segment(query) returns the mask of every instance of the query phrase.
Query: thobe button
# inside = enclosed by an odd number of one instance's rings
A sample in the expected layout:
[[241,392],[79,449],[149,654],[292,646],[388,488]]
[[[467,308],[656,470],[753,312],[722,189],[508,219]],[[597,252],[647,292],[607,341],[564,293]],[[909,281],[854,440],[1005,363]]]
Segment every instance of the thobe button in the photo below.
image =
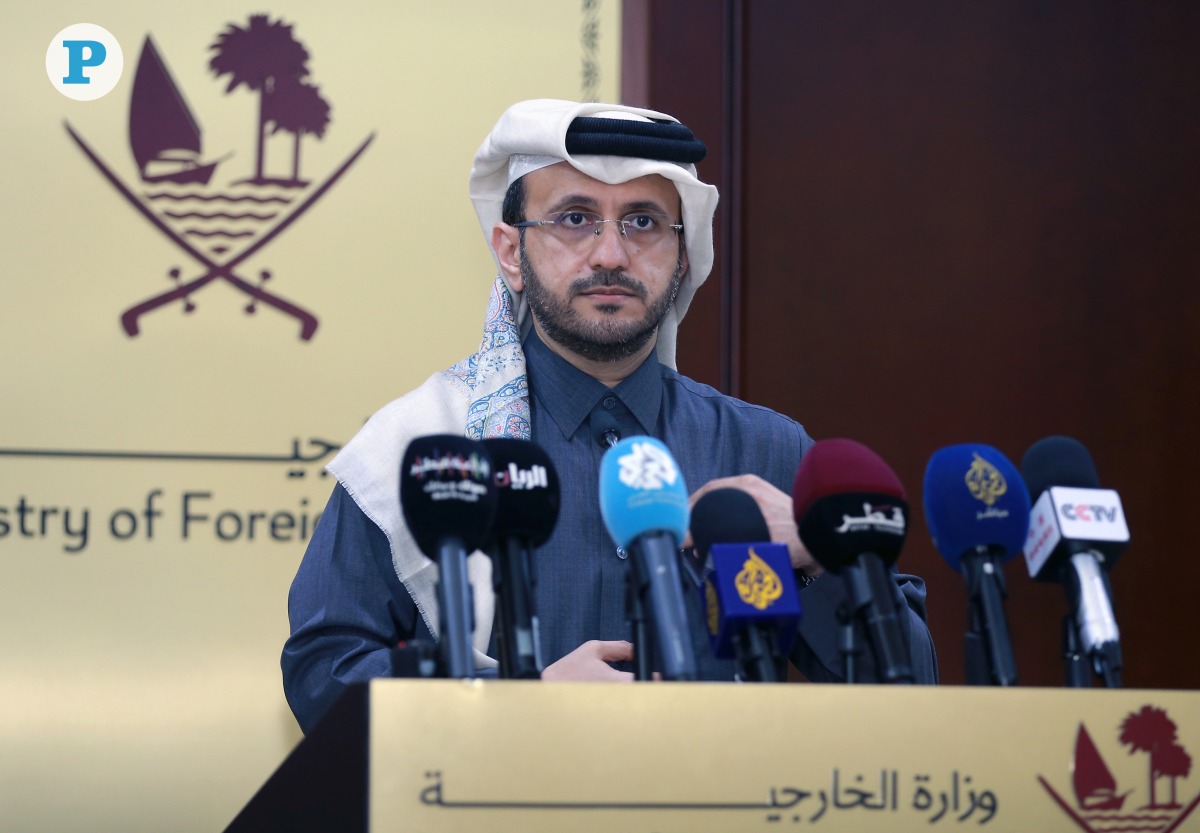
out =
[[607,409],[611,410],[616,406],[617,402],[616,397],[612,396],[607,396],[603,401],[603,406]]
[[628,552],[622,547],[617,547],[616,550],[617,557],[623,560],[628,558]]

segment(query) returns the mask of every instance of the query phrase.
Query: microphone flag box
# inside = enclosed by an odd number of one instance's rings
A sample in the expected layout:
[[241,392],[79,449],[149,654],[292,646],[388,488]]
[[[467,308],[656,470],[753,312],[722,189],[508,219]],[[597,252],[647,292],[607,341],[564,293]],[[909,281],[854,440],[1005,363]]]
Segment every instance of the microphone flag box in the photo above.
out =
[[783,657],[789,653],[795,638],[802,612],[787,548],[783,543],[711,544],[712,571],[706,582],[703,606],[714,656],[724,659],[735,659],[734,634],[747,627],[773,625],[777,636],[777,649]]
[[1031,511],[1030,523],[1025,549],[1026,563],[1031,576],[1037,576],[1064,540],[1100,552],[1108,559],[1109,567],[1130,540],[1130,534],[1118,494],[1114,490],[1056,487],[1047,488],[1035,503]]

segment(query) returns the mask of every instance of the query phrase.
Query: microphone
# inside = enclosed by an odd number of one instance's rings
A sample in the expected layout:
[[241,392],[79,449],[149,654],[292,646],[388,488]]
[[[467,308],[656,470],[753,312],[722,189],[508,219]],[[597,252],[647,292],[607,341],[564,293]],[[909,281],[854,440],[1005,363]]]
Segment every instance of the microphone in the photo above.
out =
[[459,435],[430,435],[414,439],[405,451],[400,470],[400,491],[403,514],[407,525],[421,551],[438,564],[439,650],[443,673],[450,678],[470,678],[474,676],[474,664],[472,656],[473,606],[466,561],[469,553],[484,546],[497,504],[492,462],[485,447],[480,443]]
[[[649,614],[653,646],[665,680],[692,680],[697,678],[697,666],[689,631],[679,567],[678,548],[686,533],[688,522],[688,493],[683,477],[672,455],[660,441],[646,436],[637,436],[620,441],[606,452],[601,461],[599,491],[601,514],[610,535],[618,546],[630,551],[634,597]],[[651,645],[637,644],[634,649],[643,655]]]
[[554,531],[560,504],[560,488],[555,470],[546,452],[533,442],[508,438],[490,438],[482,441],[495,467],[493,481],[496,487],[497,509],[491,530],[489,550],[493,560],[493,585],[499,601],[498,639],[501,678],[539,678],[543,669],[533,592],[534,572],[532,568],[533,548],[543,545]]
[[[1097,675],[1110,687],[1120,687],[1121,654],[1118,628],[1113,611],[1107,574],[1128,543],[1131,534],[1117,492],[1100,488],[1098,475],[1088,450],[1078,441],[1063,435],[1041,439],[1028,449],[1022,462],[1022,470],[1030,495],[1038,495],[1032,507],[1025,556],[1030,576],[1039,581],[1063,581],[1072,609],[1074,635]],[[1074,675],[1068,660],[1067,677],[1069,684],[1085,684]]]
[[621,432],[614,416],[607,410],[595,410],[589,414],[589,430],[600,446],[607,449],[617,444],[621,438]]
[[931,458],[926,469],[924,483],[925,515],[936,548],[950,567],[964,574],[969,598],[969,626],[966,637],[966,671],[968,684],[1009,686],[1017,684],[1017,671],[1002,600],[1007,596],[1002,564],[1022,552],[1028,531],[1030,502],[1026,486],[1016,468],[999,450],[983,444],[961,444],[940,449]]
[[770,542],[767,524],[757,504],[746,492],[732,487],[710,490],[696,502],[692,516],[692,536],[698,552],[706,555],[712,569],[705,583],[703,607],[714,657],[736,660],[739,678],[759,682],[779,682],[784,676],[781,672],[796,635],[801,609],[786,545]]
[[[902,483],[889,466],[868,447],[849,439],[818,440],[801,459],[793,489],[794,512],[801,541],[823,567],[843,578],[852,611],[865,628],[882,683],[913,683],[914,677],[911,656],[900,625],[897,596],[889,570],[896,560],[905,539],[908,507]],[[847,653],[848,672],[852,652]]]

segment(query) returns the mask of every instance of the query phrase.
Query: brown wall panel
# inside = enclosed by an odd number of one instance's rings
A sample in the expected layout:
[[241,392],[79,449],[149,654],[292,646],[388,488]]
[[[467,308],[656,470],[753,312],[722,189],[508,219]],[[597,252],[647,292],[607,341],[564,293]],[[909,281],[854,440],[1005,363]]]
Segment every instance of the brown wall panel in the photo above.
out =
[[[928,457],[939,447],[965,440],[993,444],[1017,463],[1030,444],[1051,433],[1074,435],[1092,450],[1103,484],[1122,493],[1134,540],[1112,575],[1129,687],[1200,687],[1190,610],[1200,564],[1190,552],[1192,506],[1200,505],[1198,416],[1200,253],[1192,238],[1200,220],[1200,118],[1195,105],[1200,66],[1192,56],[1200,29],[1200,8],[1182,0],[1154,3],[1030,2],[755,2],[710,4],[654,0],[646,65],[650,107],[695,106],[684,118],[707,126],[719,111],[722,135],[740,137],[738,158],[723,160],[740,208],[730,227],[739,259],[728,266],[740,307],[725,298],[716,314],[739,313],[737,394],[796,416],[818,437],[847,436],[868,443],[893,465],[908,489],[914,517],[901,565],[929,582],[931,622],[946,683],[962,683],[962,636],[966,620],[966,590],[933,550],[923,518],[921,480]],[[1059,625],[1067,605],[1060,587],[1033,584],[1020,561],[1009,563],[1009,615],[1023,683],[1057,686]],[[724,43],[707,59],[740,62],[719,75],[735,87],[718,94],[712,68],[700,78],[678,72],[681,32],[699,5],[712,18],[697,44]],[[681,369],[691,370],[693,341],[681,349]],[[731,123],[729,98],[741,105]]]
[[730,67],[725,55],[729,47],[726,26],[727,10],[718,2],[673,5],[641,0],[628,0],[623,11],[624,46],[633,45],[633,54],[623,52],[622,97],[625,104],[650,107],[676,116],[707,144],[708,154],[698,166],[700,177],[718,186],[722,198],[716,214],[714,238],[717,253],[713,271],[689,309],[686,326],[680,329],[678,354],[681,371],[702,382],[721,388],[728,381],[730,357],[736,353],[729,340],[728,297],[730,290],[730,247],[725,240],[730,190],[727,183],[729,119],[726,114],[726,73]]

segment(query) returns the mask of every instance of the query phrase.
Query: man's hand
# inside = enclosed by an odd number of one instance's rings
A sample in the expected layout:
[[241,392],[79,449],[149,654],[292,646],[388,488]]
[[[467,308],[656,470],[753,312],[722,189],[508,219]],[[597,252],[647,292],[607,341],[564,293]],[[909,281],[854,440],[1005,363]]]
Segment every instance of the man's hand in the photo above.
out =
[[631,661],[633,657],[633,645],[626,641],[606,641],[592,640],[585,643],[547,667],[542,674],[542,680],[598,681],[631,682],[634,676],[631,672],[618,671],[611,667],[608,662]]
[[[814,577],[822,573],[823,569],[805,548],[799,537],[793,513],[793,502],[791,497],[757,475],[745,474],[739,476],[720,478],[707,482],[689,497],[689,508],[693,507],[698,499],[712,490],[722,488],[734,488],[742,490],[752,497],[761,510],[768,527],[771,541],[787,545],[793,568]],[[690,531],[684,546],[691,546]]]

